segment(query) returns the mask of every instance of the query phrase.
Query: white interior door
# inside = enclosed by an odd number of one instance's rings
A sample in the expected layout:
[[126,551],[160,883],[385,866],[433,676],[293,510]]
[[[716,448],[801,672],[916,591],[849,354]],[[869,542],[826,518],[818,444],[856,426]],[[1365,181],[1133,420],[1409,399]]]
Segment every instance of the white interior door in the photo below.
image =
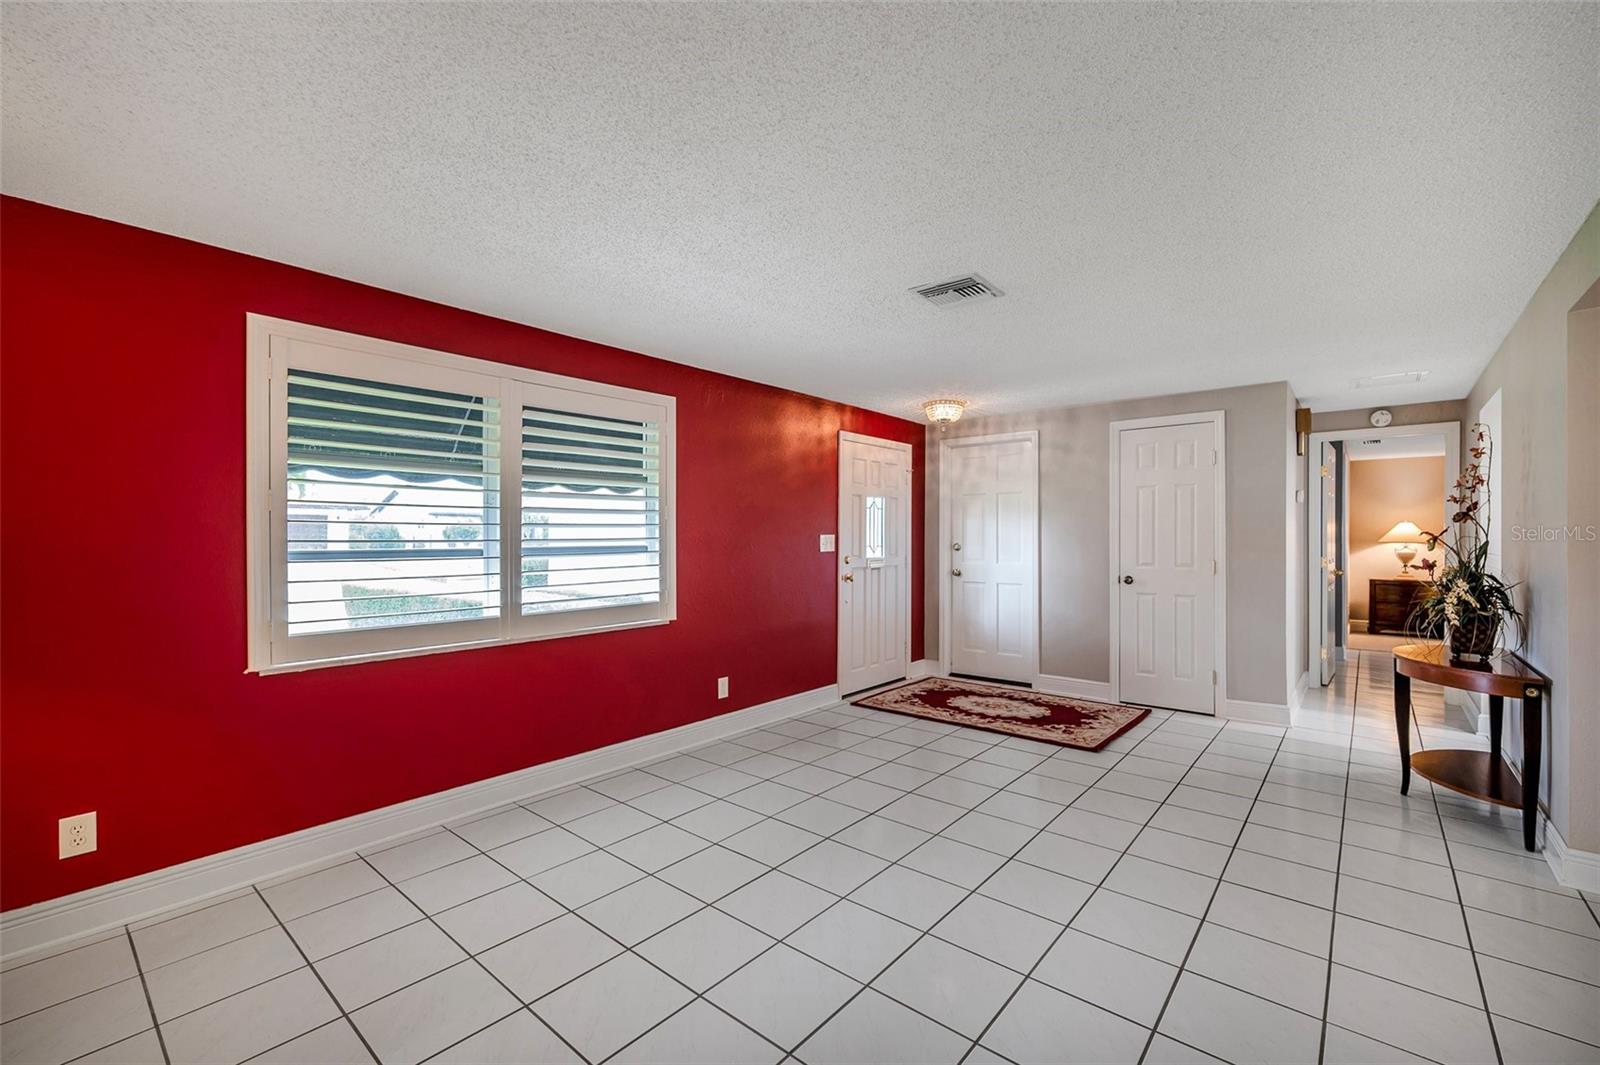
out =
[[1216,424],[1208,422],[1123,429],[1118,434],[1118,490],[1119,672],[1120,698],[1126,702],[1210,713],[1215,713],[1216,595]]
[[907,445],[841,434],[839,456],[840,490],[839,522],[838,641],[839,685],[841,693],[851,693],[904,678],[909,672],[910,551],[909,546],[910,450]]
[[1037,554],[1037,442],[1032,436],[977,443],[951,442],[944,450],[946,499],[950,516],[948,525],[950,672],[1033,684],[1037,675]]
[[1320,685],[1330,684],[1339,666],[1337,659],[1340,653],[1338,635],[1341,613],[1339,598],[1339,579],[1344,573],[1338,568],[1340,538],[1341,534],[1337,498],[1340,455],[1334,444],[1324,441],[1320,446],[1320,543],[1321,589],[1319,654],[1320,658]]

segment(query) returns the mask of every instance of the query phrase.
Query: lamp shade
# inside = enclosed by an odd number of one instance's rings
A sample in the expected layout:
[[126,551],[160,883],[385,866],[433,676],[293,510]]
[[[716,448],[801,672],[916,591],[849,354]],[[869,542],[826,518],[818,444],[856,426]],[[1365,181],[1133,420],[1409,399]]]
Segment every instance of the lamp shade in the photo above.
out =
[[1419,544],[1425,541],[1429,535],[1411,521],[1400,521],[1380,538],[1378,542],[1388,544],[1397,544],[1402,543]]

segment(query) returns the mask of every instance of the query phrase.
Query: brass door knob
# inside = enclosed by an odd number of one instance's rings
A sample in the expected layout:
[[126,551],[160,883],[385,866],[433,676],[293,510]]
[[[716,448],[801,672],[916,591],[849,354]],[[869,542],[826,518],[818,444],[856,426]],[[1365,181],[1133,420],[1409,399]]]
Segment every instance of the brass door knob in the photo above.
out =
[[1133,576],[1129,575],[1125,575],[1121,578],[1121,582],[1126,585],[1131,585],[1135,582]]
[[962,548],[961,542],[954,542],[952,545],[952,550],[959,552]]
[[854,578],[852,573],[847,573],[841,576],[841,580],[845,582],[853,582]]
[[952,569],[951,574],[952,576],[959,577],[962,575],[962,571],[958,568]]

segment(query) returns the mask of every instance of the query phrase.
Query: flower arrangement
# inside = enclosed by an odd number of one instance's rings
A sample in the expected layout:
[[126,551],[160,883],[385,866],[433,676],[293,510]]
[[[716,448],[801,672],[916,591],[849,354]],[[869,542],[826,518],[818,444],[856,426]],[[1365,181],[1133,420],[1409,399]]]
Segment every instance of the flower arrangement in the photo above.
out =
[[1514,603],[1514,588],[1488,569],[1490,484],[1489,463],[1494,447],[1488,427],[1480,423],[1472,425],[1473,446],[1468,450],[1472,460],[1455,482],[1453,490],[1445,499],[1456,508],[1450,520],[1454,543],[1448,542],[1445,530],[1427,535],[1426,550],[1444,549],[1444,563],[1424,558],[1417,566],[1426,572],[1432,585],[1416,605],[1408,624],[1419,635],[1447,627],[1452,657],[1482,660],[1494,652],[1504,619],[1510,618],[1517,625],[1517,647],[1521,646],[1526,634],[1525,618]]

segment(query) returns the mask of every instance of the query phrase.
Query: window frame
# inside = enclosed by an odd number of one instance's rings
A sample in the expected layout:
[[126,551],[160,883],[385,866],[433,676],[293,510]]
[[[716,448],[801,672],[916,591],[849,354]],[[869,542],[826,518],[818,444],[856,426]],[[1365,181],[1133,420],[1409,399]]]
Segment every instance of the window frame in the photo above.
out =
[[[246,533],[248,626],[247,673],[270,674],[667,624],[676,620],[676,398],[251,313],[246,315]],[[498,617],[287,636],[287,422],[288,370],[293,367],[480,395],[499,402],[500,450],[500,608]],[[523,615],[520,571],[522,500],[521,422],[523,406],[545,406],[566,412],[651,421],[658,425],[660,601]]]

